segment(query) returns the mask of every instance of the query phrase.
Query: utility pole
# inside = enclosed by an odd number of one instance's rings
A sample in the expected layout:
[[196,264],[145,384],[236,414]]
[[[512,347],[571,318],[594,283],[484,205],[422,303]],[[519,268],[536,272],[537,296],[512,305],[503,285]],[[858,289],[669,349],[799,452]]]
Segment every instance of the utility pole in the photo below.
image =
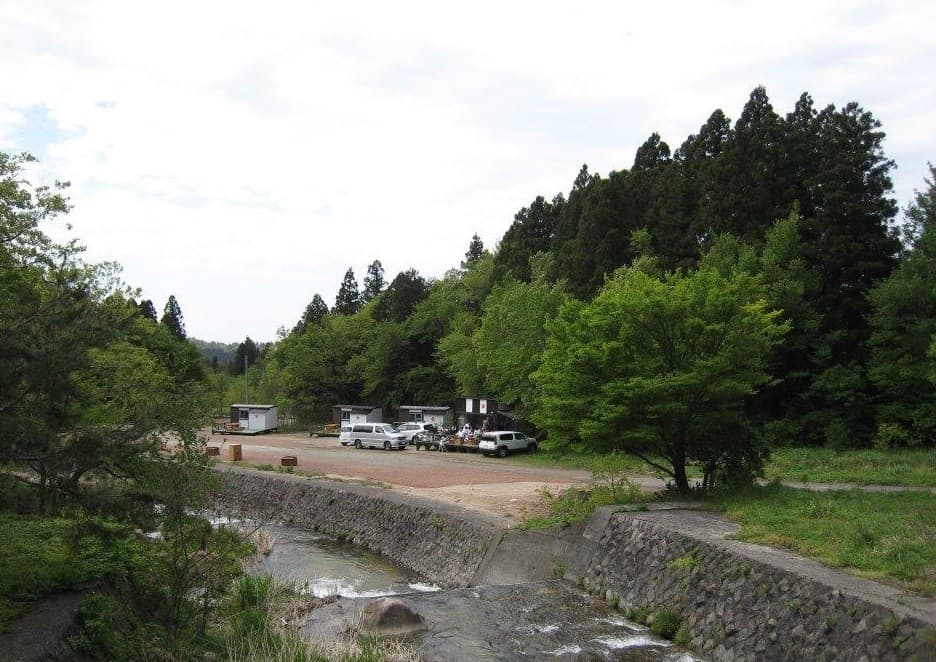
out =
[[249,404],[248,378],[248,358],[245,350],[244,361],[244,365],[245,387],[245,404]]

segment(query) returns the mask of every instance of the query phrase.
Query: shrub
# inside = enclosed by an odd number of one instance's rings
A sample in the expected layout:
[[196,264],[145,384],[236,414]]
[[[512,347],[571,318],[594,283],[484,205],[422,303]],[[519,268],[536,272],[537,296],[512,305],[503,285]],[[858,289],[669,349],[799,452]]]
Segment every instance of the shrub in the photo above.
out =
[[652,631],[659,636],[672,640],[680,629],[681,619],[678,613],[673,610],[666,608],[662,608],[654,613],[652,622],[650,626]]

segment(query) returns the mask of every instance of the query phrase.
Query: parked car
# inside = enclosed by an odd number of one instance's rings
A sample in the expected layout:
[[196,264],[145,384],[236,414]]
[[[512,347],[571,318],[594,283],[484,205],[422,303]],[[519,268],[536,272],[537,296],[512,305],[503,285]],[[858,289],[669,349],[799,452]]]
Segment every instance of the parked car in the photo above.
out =
[[351,437],[356,448],[372,447],[389,449],[405,449],[407,444],[406,438],[389,423],[369,423],[354,425],[351,432]]
[[419,422],[405,422],[397,426],[398,431],[403,434],[411,445],[414,443],[414,437],[419,434],[425,432],[436,433],[437,429],[435,425],[431,423]]
[[524,433],[515,431],[495,431],[482,433],[479,440],[479,451],[485,455],[496,455],[500,457],[504,457],[511,452],[523,450],[534,453],[537,449],[537,443],[535,438],[527,437]]
[[352,426],[343,426],[340,428],[339,439],[341,445],[346,446],[351,445],[353,442],[351,435],[352,433]]

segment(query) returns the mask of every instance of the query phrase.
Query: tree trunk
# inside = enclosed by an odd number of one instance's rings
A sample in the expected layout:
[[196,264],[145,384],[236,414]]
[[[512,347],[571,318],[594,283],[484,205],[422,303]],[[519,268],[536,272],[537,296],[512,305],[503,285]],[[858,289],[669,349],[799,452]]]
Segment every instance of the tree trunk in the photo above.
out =
[[674,450],[672,459],[673,467],[673,475],[676,486],[679,492],[684,493],[688,493],[690,488],[686,472],[686,460],[685,445],[684,441],[680,439],[674,443]]

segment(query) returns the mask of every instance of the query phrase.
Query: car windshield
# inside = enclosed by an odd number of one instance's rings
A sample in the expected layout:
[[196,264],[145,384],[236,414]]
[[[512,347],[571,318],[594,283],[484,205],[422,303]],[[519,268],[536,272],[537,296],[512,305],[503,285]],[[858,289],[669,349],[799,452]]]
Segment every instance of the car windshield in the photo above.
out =
[[385,432],[399,432],[399,430],[396,425],[390,424],[383,424],[384,429],[385,427]]

